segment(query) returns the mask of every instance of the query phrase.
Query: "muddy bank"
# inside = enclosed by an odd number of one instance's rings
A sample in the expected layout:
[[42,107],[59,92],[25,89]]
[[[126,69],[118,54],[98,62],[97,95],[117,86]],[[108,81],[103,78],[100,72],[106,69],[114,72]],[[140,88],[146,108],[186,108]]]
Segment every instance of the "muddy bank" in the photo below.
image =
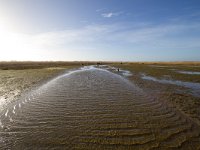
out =
[[66,66],[64,67],[55,67],[36,69],[26,69],[4,70],[0,70],[0,110],[6,105],[12,102],[24,92],[41,84],[45,82],[58,75],[63,73],[69,69],[75,68],[79,66]]

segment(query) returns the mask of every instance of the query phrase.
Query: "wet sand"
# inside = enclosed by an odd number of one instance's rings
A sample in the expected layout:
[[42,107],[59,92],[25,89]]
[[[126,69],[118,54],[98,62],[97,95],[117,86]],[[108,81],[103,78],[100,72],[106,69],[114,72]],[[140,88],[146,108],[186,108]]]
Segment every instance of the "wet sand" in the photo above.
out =
[[[60,67],[49,67],[45,68],[45,66],[41,66],[37,69],[30,69],[35,67],[31,66],[30,65],[28,69],[24,69],[24,64],[23,66],[15,65],[15,67],[13,67],[14,65],[8,66],[10,65],[5,65],[5,66],[1,66],[3,70],[0,70],[0,112],[2,108],[16,100],[22,93],[40,85],[44,82],[46,82],[56,76],[63,73],[67,70],[70,69],[75,68],[79,65],[75,66],[69,66],[71,65]],[[5,69],[4,71],[5,67],[7,67],[6,71]]]
[[113,64],[112,66],[126,70],[130,71],[133,75],[128,78],[142,89],[146,91],[146,93],[153,95],[159,99],[163,102],[164,100],[168,104],[180,111],[184,114],[188,116],[193,120],[200,125],[200,89],[200,75],[196,74],[182,74],[176,71],[180,70],[188,72],[200,72],[200,64],[196,62],[197,63],[165,63],[161,64],[159,63],[155,64],[149,63],[135,63]]
[[123,72],[118,74],[102,69],[91,67],[85,67],[79,70],[71,72],[53,79],[37,89],[29,92],[21,96],[16,102],[9,105],[0,115],[0,148],[31,149],[137,149],[183,149],[187,150],[192,149],[200,149],[200,127],[196,121],[178,109],[166,102],[164,97],[158,97],[158,91],[153,92],[145,88],[141,88],[141,85],[135,83],[130,81],[132,76],[124,76]]

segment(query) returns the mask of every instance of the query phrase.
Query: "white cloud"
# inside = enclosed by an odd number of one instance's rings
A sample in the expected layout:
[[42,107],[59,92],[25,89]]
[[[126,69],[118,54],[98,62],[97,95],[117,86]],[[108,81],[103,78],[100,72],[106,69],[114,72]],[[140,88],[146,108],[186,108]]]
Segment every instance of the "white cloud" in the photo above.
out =
[[[9,38],[6,42],[21,40],[15,44],[4,44],[0,46],[0,50],[1,54],[0,59],[2,60],[6,57],[10,59],[17,59],[16,56],[17,53],[21,60],[34,60],[60,60],[58,59],[66,60],[64,59],[71,60],[86,59],[89,57],[89,53],[91,54],[97,51],[114,49],[123,51],[123,49],[135,50],[142,49],[147,52],[151,49],[157,49],[160,51],[168,49],[189,49],[187,50],[200,48],[200,36],[196,33],[200,33],[200,24],[196,23],[180,24],[174,24],[154,25],[147,23],[127,23],[127,24],[91,25],[76,29],[58,31],[46,32],[38,34],[16,34],[16,36],[13,36],[13,40]],[[192,32],[196,32],[195,36],[189,32]],[[5,40],[5,37],[2,36],[1,40]],[[9,55],[13,53],[13,56]]]
[[101,16],[105,18],[110,18],[114,16],[118,16],[122,14],[124,12],[110,12],[108,13],[102,13]]
[[116,47],[121,44],[125,46],[129,45],[129,48],[133,49],[137,47],[141,47],[147,49],[157,48],[174,49],[172,48],[179,49],[189,49],[199,47],[200,49],[200,45],[199,41],[200,37],[186,34],[191,31],[195,31],[200,32],[200,24],[182,24],[176,25],[170,24],[166,25],[155,25],[143,24],[141,27],[140,24],[136,25],[128,24],[112,24],[110,25],[92,25],[77,29],[52,32],[44,33],[36,35],[32,37],[32,41],[38,46],[43,48],[52,50],[57,49],[63,49],[61,50],[68,49],[97,49],[100,47],[105,47],[114,43],[117,43]]
[[115,24],[110,25],[94,25],[86,26],[82,28],[69,30],[56,31],[44,33],[33,35],[31,38],[32,42],[43,47],[55,48],[56,47],[66,45],[81,45],[95,43],[95,44],[107,42],[110,43],[115,42],[119,42],[137,44],[145,43],[149,42],[162,41],[166,40],[170,41],[174,43],[173,41],[180,41],[176,44],[181,44],[181,39],[187,41],[189,42],[191,38],[194,39],[200,38],[200,36],[196,37],[184,36],[185,38],[183,39],[183,36],[177,36],[180,34],[184,34],[189,31],[193,30],[194,31],[200,31],[200,24],[195,24],[181,25],[183,24],[175,25],[171,24],[165,25],[159,25],[155,26],[146,24],[141,27],[136,25],[135,26],[131,25]]
[[105,13],[101,14],[103,16],[101,17],[109,18],[113,16],[113,13]]

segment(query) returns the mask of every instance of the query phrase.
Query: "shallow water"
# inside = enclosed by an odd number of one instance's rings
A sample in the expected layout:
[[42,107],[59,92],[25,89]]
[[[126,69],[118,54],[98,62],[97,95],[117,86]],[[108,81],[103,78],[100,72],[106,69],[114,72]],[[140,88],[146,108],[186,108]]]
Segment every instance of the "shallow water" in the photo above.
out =
[[179,73],[183,74],[196,75],[200,75],[200,72],[188,71],[176,71]]
[[165,66],[161,65],[150,65],[148,66],[152,67],[165,68],[172,67],[170,66],[163,65]]
[[93,67],[86,67],[58,77],[37,89],[21,97],[17,102],[12,104],[1,113],[0,120],[0,149],[101,149],[165,149],[169,148],[194,149],[200,148],[200,127],[173,109],[158,101],[143,92],[143,91],[123,77],[102,69],[97,69]]
[[114,72],[125,77],[129,77],[133,75],[129,70],[124,70],[120,68],[113,67],[106,65],[101,65],[97,67],[100,68],[113,72]]
[[163,79],[158,79],[154,77],[145,75],[142,75],[142,79],[149,80],[165,84],[171,84],[185,87],[191,89],[191,91],[193,94],[194,95],[200,97],[200,83],[186,82],[177,80]]

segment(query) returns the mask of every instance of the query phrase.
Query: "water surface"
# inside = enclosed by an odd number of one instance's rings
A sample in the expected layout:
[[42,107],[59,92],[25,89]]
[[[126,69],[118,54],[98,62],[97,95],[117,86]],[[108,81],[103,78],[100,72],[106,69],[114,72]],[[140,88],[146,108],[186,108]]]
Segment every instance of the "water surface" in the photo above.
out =
[[190,71],[177,71],[178,73],[192,75],[200,75],[200,72]]
[[142,79],[149,80],[165,84],[169,84],[181,86],[185,87],[190,89],[193,95],[200,97],[200,83],[187,82],[183,81],[176,80],[166,79],[158,79],[154,77],[145,75],[143,73],[142,78]]
[[61,76],[42,86],[36,90],[22,96],[17,102],[12,104],[1,113],[0,120],[0,149],[101,149],[159,149],[176,148],[187,149],[200,148],[200,127],[190,120],[190,119],[147,94],[132,83],[123,77],[102,69],[98,69],[93,67],[86,67]]

